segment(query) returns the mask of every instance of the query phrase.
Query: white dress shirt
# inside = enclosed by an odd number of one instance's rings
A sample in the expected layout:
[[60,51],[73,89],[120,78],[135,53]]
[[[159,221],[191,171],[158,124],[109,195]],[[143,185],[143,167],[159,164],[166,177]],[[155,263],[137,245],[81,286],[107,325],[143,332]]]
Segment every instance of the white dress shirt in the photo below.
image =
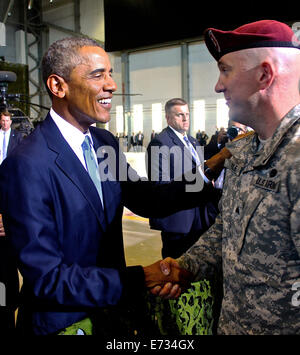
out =
[[[59,130],[80,161],[86,170],[87,170],[82,148],[82,144],[85,138],[85,135],[88,135],[93,143],[92,137],[89,130],[88,130],[86,134],[83,133],[78,129],[61,117],[51,108],[50,113],[51,117],[57,126]],[[97,160],[96,154],[92,145],[92,149],[96,162]]]
[[9,139],[11,132],[11,128],[10,128],[6,131],[0,129],[0,159],[0,163],[2,163],[3,159],[3,145],[4,135],[5,133],[6,141],[6,151],[7,153],[8,142],[9,144]]
[[183,138],[184,136],[183,134],[175,130],[173,127],[169,126],[168,126],[176,135],[184,145],[188,148],[189,148],[187,144],[184,140]]
[[[174,129],[173,127],[169,126],[168,126],[169,128],[173,130],[173,131],[176,135],[181,141],[184,145],[186,147],[189,149],[188,145],[187,144],[184,139],[183,140],[184,135]],[[204,175],[202,164],[200,164],[198,168],[200,174],[206,183],[210,183],[209,179]],[[197,150],[195,148],[196,153],[198,154]],[[187,136],[186,133],[185,135]],[[201,161],[200,158],[199,160]]]

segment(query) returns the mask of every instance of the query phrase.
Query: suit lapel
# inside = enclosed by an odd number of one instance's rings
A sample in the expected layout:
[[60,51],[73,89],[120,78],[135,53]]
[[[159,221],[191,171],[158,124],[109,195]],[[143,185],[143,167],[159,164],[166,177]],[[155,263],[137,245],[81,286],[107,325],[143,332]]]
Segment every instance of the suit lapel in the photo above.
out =
[[181,141],[170,127],[167,127],[166,129],[169,136],[173,143],[173,145],[175,145],[181,147],[183,149],[185,146],[182,141]]
[[[167,127],[166,129],[171,140],[173,141],[174,145],[180,146],[182,148],[184,156],[184,159],[192,160],[193,166],[196,166],[196,163],[190,151],[189,150],[178,137],[171,128]],[[194,147],[197,153],[196,146],[197,145],[195,141],[192,137],[188,135],[188,138],[191,143]],[[201,161],[200,157],[199,158]]]
[[[201,150],[201,147],[199,143],[194,137],[190,136],[188,136],[188,137],[190,141],[194,147],[198,155],[200,162],[204,163],[203,162],[204,158],[204,149]],[[197,148],[198,146],[198,150]]]
[[87,200],[98,219],[103,230],[105,230],[106,224],[105,217],[101,202],[99,198],[97,190],[87,172],[69,145],[65,140],[49,114],[41,126],[41,130],[48,144],[49,149],[54,150],[57,154],[56,164],[77,187],[81,192],[84,198]]
[[[173,144],[178,146],[182,149],[183,153],[183,173],[184,171],[184,162],[186,162],[191,161],[193,167],[197,165],[196,164],[194,160],[190,151],[178,137],[170,127],[167,127],[166,129],[171,140],[172,140]],[[188,166],[187,164],[186,166]]]
[[[101,181],[103,196],[104,204],[104,208],[107,222],[109,223],[114,219],[116,209],[119,205],[118,201],[120,198],[121,193],[121,189],[119,184],[116,179],[115,172],[118,159],[116,150],[113,150],[114,155],[111,151],[113,148],[111,142],[107,142],[99,137],[99,134],[95,135],[92,128],[90,130],[92,135],[94,148],[97,155],[98,159],[98,164],[103,164],[103,166],[107,168],[104,175],[102,167],[99,169]],[[114,156],[112,157],[106,158],[106,154],[111,154]],[[100,148],[101,155],[100,155],[98,149]],[[109,150],[105,147],[109,147]],[[101,156],[103,158],[98,158]]]
[[11,129],[10,136],[9,135],[9,140],[7,148],[7,153],[8,155],[13,147],[15,139],[15,134],[13,129]]
[[184,156],[184,161],[186,161],[191,160],[194,166],[195,164],[195,162],[192,156],[190,151],[189,150],[177,136],[173,131],[173,130],[168,127],[167,129],[168,133],[174,144],[175,145],[179,146],[182,148]]
[[191,143],[195,149],[196,151],[196,147],[199,146],[200,146],[200,145],[194,137],[188,135],[188,138]]

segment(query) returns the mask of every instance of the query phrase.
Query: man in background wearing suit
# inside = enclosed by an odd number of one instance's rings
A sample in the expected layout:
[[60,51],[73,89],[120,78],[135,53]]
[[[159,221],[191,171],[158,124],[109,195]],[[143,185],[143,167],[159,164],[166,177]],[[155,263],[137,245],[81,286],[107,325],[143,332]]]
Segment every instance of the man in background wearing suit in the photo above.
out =
[[143,145],[144,135],[141,131],[139,131],[135,138],[136,138],[137,146],[137,148],[138,152],[142,152],[143,148],[142,150]]
[[[165,113],[168,126],[149,143],[147,150],[146,164],[148,173],[148,178],[161,184],[177,178],[190,169],[195,168],[201,163],[201,159],[196,150],[200,151],[200,146],[198,141],[187,133],[190,125],[189,116],[189,110],[187,102],[181,98],[173,98],[165,103]],[[161,230],[162,244],[162,254],[163,258],[170,256],[176,259],[198,240],[201,234],[209,228],[218,212],[217,207],[217,196],[212,193],[210,202],[194,208],[180,211],[164,218],[150,218],[150,227],[153,229]]]
[[[158,262],[146,267],[138,266],[126,267],[122,234],[122,218],[124,206],[140,216],[164,217],[181,209],[194,207],[202,200],[209,199],[211,187],[205,184],[201,191],[194,193],[186,193],[187,182],[173,182],[163,185],[156,185],[148,181],[142,181],[126,161],[125,155],[120,151],[118,142],[109,131],[90,126],[95,123],[107,123],[110,119],[111,99],[116,88],[108,55],[97,42],[87,38],[76,37],[59,40],[51,45],[43,58],[42,65],[44,83],[52,101],[52,106],[46,118],[13,152],[0,166],[0,211],[3,216],[5,230],[17,259],[19,269],[23,277],[23,284],[17,324],[22,334],[65,334],[75,328],[76,332],[88,334],[92,330],[93,334],[114,336],[131,334],[132,329],[120,322],[122,315],[129,317],[128,310],[138,309],[138,300],[146,289],[158,285],[171,289],[175,297],[180,294],[179,285],[172,286],[163,275]],[[176,269],[172,278],[181,281],[181,274]]]
[[11,116],[13,115],[7,111],[5,111],[0,113],[0,123],[1,127],[0,134],[0,148],[1,152],[0,159],[1,164],[2,162],[13,150],[20,142],[23,138],[21,133],[20,132],[16,130],[11,128],[12,121]]
[[220,131],[212,136],[210,142],[205,146],[204,151],[204,155],[205,161],[209,159],[219,152],[225,145],[228,141],[232,141],[238,135],[247,133],[248,128],[246,126],[232,120],[229,120],[228,125],[228,129],[221,128]]

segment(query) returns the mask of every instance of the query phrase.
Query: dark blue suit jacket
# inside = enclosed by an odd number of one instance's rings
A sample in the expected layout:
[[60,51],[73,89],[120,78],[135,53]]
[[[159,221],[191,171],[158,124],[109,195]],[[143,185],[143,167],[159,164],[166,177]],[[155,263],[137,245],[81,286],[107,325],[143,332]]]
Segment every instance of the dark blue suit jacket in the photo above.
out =
[[9,141],[7,149],[7,155],[11,155],[10,154],[18,144],[22,141],[23,137],[21,133],[18,131],[14,129],[11,129],[10,138],[9,136]]
[[[151,173],[153,178],[159,181],[160,184],[177,178],[192,168],[196,169],[196,165],[192,158],[192,155],[170,127],[167,127],[150,142],[147,149],[147,157],[146,161],[147,165],[148,178],[151,179]],[[180,211],[164,218],[150,218],[150,227],[165,232],[181,234],[188,234],[192,229],[200,231],[204,229],[205,221],[202,222],[198,208],[189,209]],[[187,136],[195,148],[200,146],[196,139],[190,136]],[[158,157],[154,151],[154,147],[158,147],[162,153]],[[160,148],[164,147],[168,148],[165,152]],[[171,155],[168,150],[173,148]]]
[[[125,267],[122,233],[122,221],[123,205],[141,216],[165,216],[181,208],[187,208],[197,204],[200,196],[210,195],[209,187],[198,194],[185,193],[184,184],[169,184],[162,189],[146,181],[141,181],[135,171],[127,164],[124,154],[120,152],[118,142],[109,131],[90,127],[96,152],[99,147],[103,159],[102,186],[105,206],[103,211],[97,191],[91,179],[79,160],[61,134],[49,114],[46,119],[23,141],[3,163],[0,168],[0,200],[5,229],[17,258],[19,268],[23,277],[22,304],[19,312],[26,308],[25,322],[37,334],[48,334],[63,328],[85,317],[87,311],[97,307],[104,307],[118,304],[124,290],[124,283],[121,278]],[[131,181],[126,179],[126,172],[130,174]],[[109,180],[104,181],[107,176],[114,177]],[[139,199],[142,194],[144,200]]]

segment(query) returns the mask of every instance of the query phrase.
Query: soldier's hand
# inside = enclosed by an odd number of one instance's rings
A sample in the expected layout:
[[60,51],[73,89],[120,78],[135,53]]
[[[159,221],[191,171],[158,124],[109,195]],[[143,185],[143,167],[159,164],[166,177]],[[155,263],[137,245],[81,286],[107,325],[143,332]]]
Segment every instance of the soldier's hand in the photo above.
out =
[[150,292],[155,295],[158,295],[164,298],[177,298],[180,294],[182,289],[187,288],[190,284],[192,278],[192,274],[186,270],[180,268],[178,263],[175,259],[167,258],[144,268],[146,287],[151,288]]
[[156,286],[150,290],[151,293],[156,296],[159,296],[164,299],[175,299],[179,297],[181,295],[182,289],[178,284],[167,283],[163,286]]

